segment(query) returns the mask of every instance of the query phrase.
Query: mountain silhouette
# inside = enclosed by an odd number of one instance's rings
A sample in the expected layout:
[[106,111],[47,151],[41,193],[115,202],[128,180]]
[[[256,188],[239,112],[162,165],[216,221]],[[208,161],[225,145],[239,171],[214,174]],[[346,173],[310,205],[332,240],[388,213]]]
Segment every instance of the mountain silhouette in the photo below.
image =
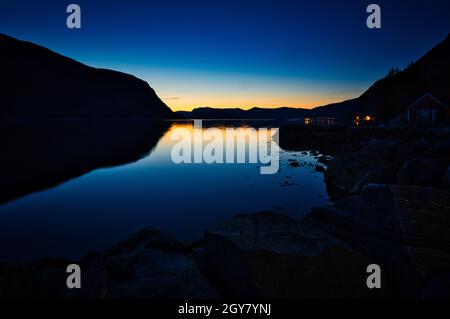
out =
[[402,71],[393,70],[385,77],[376,82],[358,98],[313,109],[315,116],[337,116],[342,119],[351,120],[357,115],[371,114],[381,121],[388,119],[397,115],[405,110],[409,106],[427,93],[431,94],[447,105],[450,105],[450,92],[449,88],[450,76],[450,33],[445,39],[421,58]]
[[298,108],[292,108],[284,107],[272,109],[268,108],[257,108],[255,107],[248,110],[238,109],[240,108],[226,108],[222,109],[206,107],[196,108],[190,112],[186,111],[182,111],[176,112],[187,118],[204,119],[251,119],[280,120],[296,118],[303,118],[311,114],[311,110]]
[[0,33],[0,84],[2,91],[0,98],[0,118],[143,118],[152,119],[171,118],[176,116],[161,100],[147,83],[131,75],[110,70],[93,68],[32,43],[19,40]]
[[208,119],[212,118],[231,119],[237,118],[248,119],[283,119],[302,118],[307,116],[318,117],[335,117],[339,122],[352,123],[356,115],[373,115],[380,121],[386,120],[397,115],[425,94],[430,93],[445,104],[450,106],[450,91],[448,85],[450,81],[450,34],[445,39],[421,58],[403,71],[392,70],[387,76],[377,81],[359,97],[341,102],[313,108],[312,110],[292,108],[264,109],[260,108],[254,108],[247,111],[237,108],[224,109],[202,108],[195,109],[190,112],[177,112],[188,118],[201,118]]

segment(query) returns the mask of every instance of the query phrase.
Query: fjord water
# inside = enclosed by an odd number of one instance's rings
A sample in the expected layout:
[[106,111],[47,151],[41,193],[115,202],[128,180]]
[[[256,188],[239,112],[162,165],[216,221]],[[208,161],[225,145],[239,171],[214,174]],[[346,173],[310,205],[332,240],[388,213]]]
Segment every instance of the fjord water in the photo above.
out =
[[[182,128],[192,131],[192,123],[171,123],[157,128],[152,123],[134,122],[127,126],[115,122],[104,125],[83,122],[78,124],[66,123],[33,125],[25,123],[3,126],[1,142],[4,154],[0,161],[3,180],[0,185],[3,194],[0,203],[0,261],[27,261],[46,257],[79,258],[89,252],[105,249],[127,236],[149,225],[178,234],[190,241],[200,238],[205,227],[239,214],[270,210],[281,211],[300,217],[312,207],[323,204],[328,198],[322,174],[315,171],[316,159],[308,152],[280,151],[280,171],[273,175],[260,175],[260,164],[175,164],[171,157],[171,148],[176,142],[170,138],[175,129]],[[290,165],[294,159],[301,165],[295,168]]]

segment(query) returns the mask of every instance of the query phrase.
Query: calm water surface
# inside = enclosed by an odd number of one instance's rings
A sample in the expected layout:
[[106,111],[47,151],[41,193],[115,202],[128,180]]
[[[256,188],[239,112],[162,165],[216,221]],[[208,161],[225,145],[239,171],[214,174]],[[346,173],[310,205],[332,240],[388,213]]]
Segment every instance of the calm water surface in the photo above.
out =
[[[174,124],[166,131],[148,154],[136,162],[113,167],[96,169],[79,177],[70,179],[54,187],[27,195],[0,205],[0,259],[4,261],[31,260],[47,256],[78,258],[90,251],[104,249],[126,236],[149,225],[179,234],[190,240],[200,238],[204,227],[228,218],[236,214],[270,210],[283,211],[300,217],[313,206],[321,205],[328,199],[322,173],[315,172],[316,159],[309,153],[280,151],[280,171],[274,175],[260,175],[259,164],[173,164],[170,153],[174,142],[170,137],[172,131],[180,126],[192,130],[192,124],[183,124]],[[294,169],[288,165],[294,159],[300,163],[300,167]]]

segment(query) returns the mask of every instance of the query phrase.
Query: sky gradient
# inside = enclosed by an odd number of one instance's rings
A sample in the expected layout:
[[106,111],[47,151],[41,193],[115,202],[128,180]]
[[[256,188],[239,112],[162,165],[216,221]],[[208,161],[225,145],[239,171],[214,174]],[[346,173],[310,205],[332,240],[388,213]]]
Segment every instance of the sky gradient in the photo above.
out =
[[[450,1],[295,1],[170,1],[84,1],[17,1],[0,2],[0,32],[39,44],[92,66],[113,69],[132,74],[147,81],[173,110],[188,110],[201,106],[220,107],[314,107],[358,96],[392,67],[398,66],[402,68],[423,55],[450,32]],[[366,27],[366,6],[374,2],[382,7],[382,30],[371,30]],[[70,31],[66,26],[66,6],[71,3],[80,4],[82,12],[82,29]]]

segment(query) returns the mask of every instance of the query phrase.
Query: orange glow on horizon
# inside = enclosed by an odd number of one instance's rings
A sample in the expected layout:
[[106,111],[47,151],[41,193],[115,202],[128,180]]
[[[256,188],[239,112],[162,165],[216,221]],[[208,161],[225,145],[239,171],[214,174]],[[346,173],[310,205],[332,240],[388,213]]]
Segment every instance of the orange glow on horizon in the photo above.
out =
[[256,107],[263,108],[278,108],[283,107],[298,108],[311,109],[316,107],[339,102],[352,98],[352,96],[326,97],[321,98],[316,97],[298,98],[254,98],[252,99],[248,98],[228,96],[223,98],[211,97],[187,97],[174,100],[175,99],[160,97],[173,111],[190,111],[196,108],[204,107],[219,108],[238,108],[246,110]]

